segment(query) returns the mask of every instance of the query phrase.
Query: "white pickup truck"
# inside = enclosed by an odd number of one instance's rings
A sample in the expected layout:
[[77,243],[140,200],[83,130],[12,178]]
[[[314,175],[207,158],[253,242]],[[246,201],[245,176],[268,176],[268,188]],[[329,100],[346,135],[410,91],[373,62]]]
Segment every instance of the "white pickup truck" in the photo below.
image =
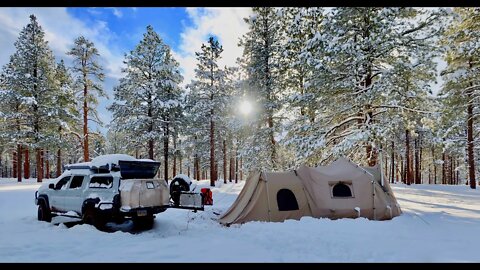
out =
[[118,154],[98,156],[90,162],[73,164],[65,166],[65,171],[58,177],[42,184],[35,194],[35,202],[38,207],[38,220],[50,222],[53,216],[59,215],[81,219],[85,223],[93,225],[102,231],[107,222],[114,222],[121,223],[127,218],[131,218],[136,226],[146,228],[153,226],[155,214],[160,213],[169,208],[176,208],[189,209],[195,211],[204,209],[205,202],[211,202],[211,191],[203,189],[203,193],[190,192],[191,181],[182,177],[177,177],[172,180],[169,187],[165,180],[155,179],[160,163],[152,160],[144,159],[139,160],[128,155]]

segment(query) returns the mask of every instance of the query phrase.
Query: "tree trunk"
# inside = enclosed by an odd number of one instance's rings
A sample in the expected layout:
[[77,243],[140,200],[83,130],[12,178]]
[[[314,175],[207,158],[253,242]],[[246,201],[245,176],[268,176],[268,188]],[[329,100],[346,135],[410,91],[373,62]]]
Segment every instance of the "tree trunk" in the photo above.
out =
[[169,127],[168,118],[165,118],[164,137],[163,139],[164,143],[164,178],[167,183],[168,183],[168,161],[169,143]]
[[277,167],[276,154],[276,142],[274,137],[273,122],[273,115],[269,114],[268,116],[268,120],[269,134],[271,145],[271,160],[272,168],[275,170]]
[[[155,160],[154,159],[154,141],[153,139],[149,139],[148,144],[148,151],[149,159]],[[138,149],[136,152],[136,155],[138,155]]]
[[405,176],[406,184],[409,185],[411,184],[412,176],[411,160],[410,141],[410,132],[407,128],[405,138],[406,136],[406,152],[405,157],[406,155],[406,161]]
[[[460,172],[459,170],[456,170],[456,183],[454,184],[458,185],[459,184],[459,180]],[[457,164],[458,166],[458,161]]]
[[419,184],[421,183],[420,174],[420,166],[419,147],[419,139],[417,136],[414,141],[414,148],[415,148],[414,152],[415,158],[415,175],[414,180],[415,178],[415,184]]
[[215,142],[214,137],[215,125],[213,119],[213,109],[211,109],[210,116],[210,165],[210,186],[214,187],[215,185],[216,180],[215,159]]
[[176,174],[177,176],[177,171],[176,154],[176,136],[173,136],[173,164],[172,171],[173,171],[172,176],[173,178]]
[[59,147],[57,151],[56,168],[56,177],[59,177],[60,176],[62,172],[61,155],[61,150]]
[[240,181],[244,180],[243,179],[243,161],[242,159],[244,158],[240,157],[240,166],[239,164],[240,168]]
[[422,176],[422,163],[423,155],[422,142],[422,138],[420,135],[419,140],[418,146],[419,148],[419,158],[418,165],[419,169],[418,170],[418,174],[419,184],[421,184],[423,183]]
[[392,139],[391,144],[391,183],[394,183],[395,181],[395,157],[394,146],[394,142]]
[[[471,189],[476,189],[475,168],[474,152],[473,123],[473,116],[474,118],[473,111],[473,85],[474,84],[470,83],[470,88],[467,92],[468,101],[467,110],[467,147],[468,153],[469,181]],[[472,67],[471,63],[469,67]]]
[[84,86],[83,97],[84,98],[83,103],[83,132],[84,138],[83,136],[84,158],[84,162],[88,162],[90,161],[89,156],[89,147],[88,120],[88,112],[87,97],[88,93],[87,80],[87,75],[84,71],[83,76],[83,82]]
[[397,182],[398,183],[400,178],[399,173],[400,173],[399,168],[399,164],[400,162],[401,164],[401,159],[399,163],[399,155],[396,154],[397,160],[396,164],[395,165],[395,182]]
[[[371,142],[368,142],[366,147],[368,166],[372,167],[376,165],[377,159],[377,153],[376,149],[373,149]],[[372,82],[372,76],[371,67],[372,66],[368,65],[366,71],[366,75],[364,83],[364,87],[367,88],[371,86]],[[366,120],[365,125],[368,126],[372,123],[373,123],[373,112],[370,104],[369,103],[366,107]],[[368,37],[369,36],[369,32],[364,34]]]
[[[270,160],[273,170],[277,170],[276,153],[276,142],[274,136],[273,108],[268,108],[266,114],[267,112],[267,124],[269,129],[268,134],[270,142]],[[274,99],[274,94],[271,85],[272,80],[271,77],[271,72],[270,67],[271,63],[270,58],[271,53],[267,53],[263,59],[264,73],[265,77],[263,79],[265,80],[264,83],[267,96],[266,95],[267,102],[272,102]],[[262,35],[263,39],[263,48],[265,52],[271,52],[270,48],[271,42],[268,33],[267,23],[265,23]],[[229,165],[232,166],[232,161]]]
[[428,184],[431,184],[432,182],[432,170],[430,166],[428,169]]
[[[150,121],[148,125],[148,131],[150,135],[153,131],[153,124],[152,115],[153,117],[152,108],[152,96],[149,91],[148,102],[147,116],[149,117]],[[155,160],[154,159],[154,142],[153,138],[150,138],[148,142],[148,151],[149,159]]]
[[182,155],[180,152],[179,159],[179,170],[180,174],[183,174],[183,160]]
[[36,151],[36,162],[37,160],[36,166],[37,182],[42,182],[43,180],[43,164],[42,157],[41,148],[37,148]]
[[437,173],[436,169],[437,170],[435,162],[436,161],[435,159],[435,155],[434,146],[432,146],[431,150],[432,154],[433,166],[433,180],[435,185],[437,182]]
[[46,179],[50,178],[50,171],[49,160],[48,155],[49,151],[47,149],[45,152],[46,159],[45,157],[45,162],[46,170],[45,177]]
[[453,160],[453,184],[456,185],[457,183],[457,166],[458,164],[456,156]]
[[22,146],[19,144],[17,144],[17,181],[20,182],[22,181]]
[[237,147],[235,147],[235,183],[238,183],[238,167],[239,163],[238,165],[237,151]]
[[24,179],[29,179],[30,177],[30,165],[29,160],[30,162],[29,155],[29,151],[27,147],[25,147],[24,153],[25,157],[24,164]]
[[443,160],[442,169],[442,184],[446,184],[446,155],[444,151],[442,154],[442,162]]
[[377,157],[377,152],[372,146],[369,142],[366,147],[367,157],[367,162],[368,166],[372,167],[376,165]]
[[[384,172],[384,177],[385,177],[384,179],[385,181],[389,181],[389,176],[390,170],[388,170],[388,157],[386,154],[383,156],[384,160],[382,161],[384,165],[383,174]],[[381,147],[380,145],[380,149],[384,149]]]
[[227,182],[227,154],[226,141],[224,138],[223,143],[223,172],[224,184],[228,183]]
[[406,184],[406,162],[403,157],[404,156],[400,156],[401,160],[400,167],[401,165],[401,179],[402,183]]
[[449,184],[452,185],[453,183],[453,157],[451,156],[449,156]]
[[198,155],[197,154],[195,159],[196,169],[196,179],[199,180],[200,180],[200,163]]
[[234,178],[234,160],[232,151],[231,150],[230,157],[230,163],[229,165],[230,169],[229,182],[233,182],[232,181]]
[[196,153],[193,158],[193,179],[194,179],[198,180],[197,175],[196,159]]
[[18,168],[17,163],[18,162],[17,155],[17,151],[15,151],[17,150],[13,151],[12,156],[12,169],[13,167],[12,173],[13,178],[17,178],[17,173],[18,171],[17,166]]

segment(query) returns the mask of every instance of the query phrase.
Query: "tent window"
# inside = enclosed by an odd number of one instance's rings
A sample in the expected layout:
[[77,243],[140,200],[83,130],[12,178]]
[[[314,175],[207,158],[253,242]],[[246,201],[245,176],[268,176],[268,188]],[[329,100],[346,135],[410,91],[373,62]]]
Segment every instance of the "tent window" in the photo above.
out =
[[333,197],[353,197],[352,194],[350,187],[348,185],[341,183],[339,183],[333,186],[333,188],[332,193]]
[[296,198],[294,194],[291,190],[287,189],[282,189],[278,191],[277,196],[277,202],[279,210],[280,211],[286,211],[299,210],[298,204]]

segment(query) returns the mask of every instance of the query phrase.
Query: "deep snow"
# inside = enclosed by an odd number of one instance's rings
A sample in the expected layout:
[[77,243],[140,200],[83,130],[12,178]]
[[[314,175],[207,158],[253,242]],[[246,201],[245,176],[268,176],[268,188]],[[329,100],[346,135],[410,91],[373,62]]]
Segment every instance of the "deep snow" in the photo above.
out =
[[[214,213],[221,213],[229,207],[243,187],[244,182],[223,184],[220,180],[213,190],[214,205],[205,207],[207,211],[194,213],[188,210],[172,209],[157,215],[153,229],[134,234],[121,231],[110,233],[101,232],[88,225],[78,225],[68,228],[63,224],[57,225],[37,221],[33,194],[40,185],[31,180],[21,184],[12,179],[0,179],[0,262],[467,262],[480,262],[480,256],[478,252],[480,220],[480,190],[470,190],[468,186],[417,185],[407,186],[400,184],[391,185],[404,213],[390,221],[371,221],[364,219],[350,219],[334,220],[305,217],[298,221],[291,220],[281,223],[253,222],[224,228],[215,220],[219,217]],[[208,186],[209,181],[199,181],[198,187]],[[54,218],[55,222],[66,218]]]

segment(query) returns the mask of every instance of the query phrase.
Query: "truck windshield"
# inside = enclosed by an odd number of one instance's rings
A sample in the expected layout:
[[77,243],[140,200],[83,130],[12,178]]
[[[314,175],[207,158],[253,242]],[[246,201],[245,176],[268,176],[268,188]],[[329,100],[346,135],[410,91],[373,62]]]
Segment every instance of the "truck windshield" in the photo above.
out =
[[122,179],[135,179],[133,178],[142,179],[147,179],[154,178],[160,166],[160,162],[136,161],[123,161],[119,160],[120,171]]

